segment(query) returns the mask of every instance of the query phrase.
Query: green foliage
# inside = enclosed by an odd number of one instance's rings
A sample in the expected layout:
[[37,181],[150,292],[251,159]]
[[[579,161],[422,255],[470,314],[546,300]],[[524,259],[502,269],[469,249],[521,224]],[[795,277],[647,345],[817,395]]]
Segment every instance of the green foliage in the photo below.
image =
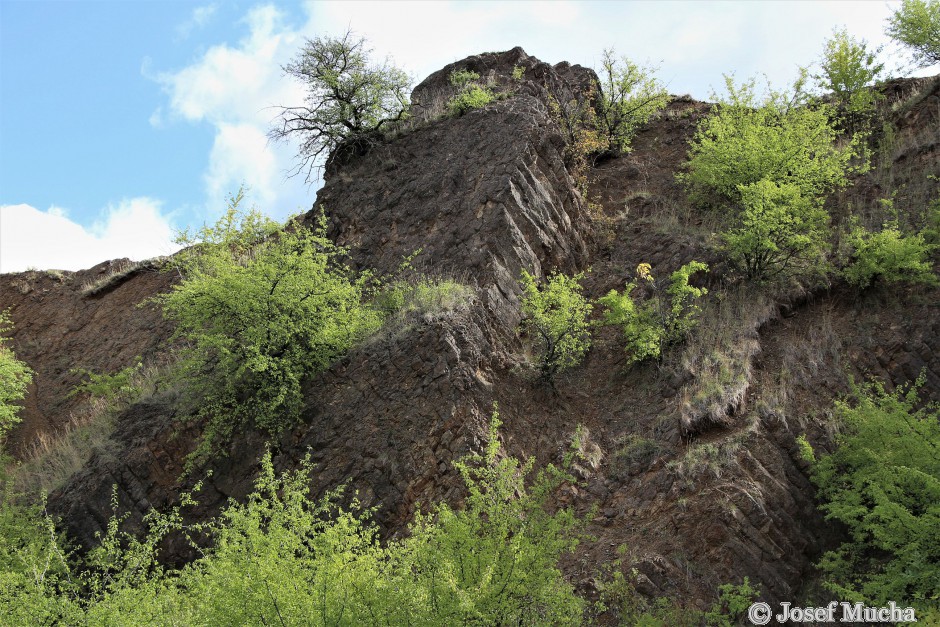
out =
[[705,615],[705,621],[707,625],[717,627],[731,627],[735,625],[744,624],[748,609],[757,599],[760,594],[759,586],[755,588],[750,583],[749,578],[745,577],[740,585],[735,585],[730,583],[719,586],[720,597],[718,602]]
[[546,283],[539,285],[534,276],[523,270],[520,282],[523,290],[522,299],[522,311],[524,316],[522,327],[536,345],[539,353],[539,365],[542,376],[549,380],[557,373],[580,363],[590,346],[591,342],[588,319],[593,307],[583,295],[580,283],[584,273],[569,277],[561,273],[552,274]]
[[450,83],[456,87],[464,87],[476,81],[480,78],[479,74],[470,70],[462,69],[460,70],[456,70],[451,73],[449,77]]
[[865,171],[868,166],[858,136],[844,143],[836,143],[838,133],[832,121],[834,116],[830,106],[822,104],[808,106],[803,87],[805,76],[797,81],[791,94],[771,90],[762,100],[757,97],[755,79],[736,87],[732,77],[726,76],[727,95],[718,102],[715,113],[702,120],[693,139],[686,171],[676,177],[688,187],[694,201],[707,205],[730,203],[735,206],[741,199],[741,190],[764,179],[780,185],[794,185],[803,198],[819,200],[834,190],[846,187],[849,173]]
[[0,612],[6,625],[34,625],[68,623],[68,618],[74,618],[76,609],[71,600],[72,590],[68,549],[50,517],[45,514],[45,500],[35,505],[24,505],[13,491],[11,482],[6,482],[0,495]]
[[522,66],[514,66],[512,73],[512,79],[516,81],[520,81],[524,78],[525,68]]
[[841,125],[850,131],[861,130],[866,127],[874,110],[877,99],[884,98],[871,88],[881,75],[884,69],[884,63],[879,62],[877,58],[880,49],[870,50],[866,41],[853,39],[844,28],[834,30],[831,38],[827,40],[820,64],[822,73],[815,76],[818,86],[834,95],[838,109]]
[[[719,586],[719,601],[706,612],[682,606],[666,598],[660,598],[651,602],[637,592],[634,583],[638,574],[636,569],[624,574],[622,557],[602,566],[594,581],[599,593],[599,599],[594,606],[595,611],[617,619],[617,624],[632,627],[698,627],[705,625],[712,627],[730,627],[744,623],[748,607],[759,597],[759,588],[752,587],[747,576],[740,585],[726,584]],[[622,545],[617,549],[619,557],[627,554],[627,546]]]
[[847,527],[849,537],[837,550],[826,553],[819,564],[826,577],[825,586],[843,599],[884,605],[889,601],[936,609],[940,598],[940,435],[940,413],[935,406],[923,406],[918,399],[918,391],[926,379],[922,375],[913,385],[888,394],[879,383],[853,388],[854,401],[837,401],[834,409],[843,426],[834,453],[821,457],[814,467],[812,477],[817,486],[827,519],[839,521]]
[[109,402],[129,402],[141,394],[138,375],[143,367],[142,359],[138,356],[134,365],[125,368],[112,374],[98,374],[86,369],[80,368],[72,369],[71,372],[78,374],[85,379],[69,392],[68,397],[74,396],[79,394],[94,398],[101,398]]
[[437,280],[427,277],[417,277],[410,279],[402,279],[393,281],[379,289],[373,304],[378,311],[387,319],[397,316],[404,317],[413,314],[431,314],[455,309],[472,298],[473,292],[472,288],[452,279],[441,279]]
[[[5,619],[23,624],[154,625],[288,624],[321,625],[397,624],[578,624],[584,607],[558,569],[559,557],[577,546],[584,525],[568,508],[549,513],[546,508],[548,496],[570,477],[550,466],[532,476],[533,463],[499,455],[498,418],[494,412],[486,453],[467,457],[455,464],[469,489],[465,509],[456,512],[443,504],[416,516],[409,537],[381,543],[369,513],[354,501],[349,509],[338,506],[338,491],[314,501],[309,495],[311,465],[307,457],[297,471],[276,475],[270,453],[264,454],[253,494],[242,504],[231,503],[215,522],[196,528],[185,526],[179,507],[193,505],[190,495],[168,514],[150,514],[145,521],[146,533],[142,539],[120,530],[122,518],[115,515],[82,566],[71,566],[61,555],[54,531],[38,511],[25,514],[6,501],[0,516],[0,606]],[[178,571],[167,570],[158,563],[159,545],[171,535],[198,532],[207,534],[212,544],[201,549],[202,557]]]
[[827,247],[829,231],[829,216],[816,199],[804,196],[797,185],[788,183],[778,184],[766,178],[755,183],[739,186],[742,210],[737,219],[737,226],[722,234],[730,260],[752,280],[764,280],[823,271],[825,266],[822,257]]
[[622,153],[629,152],[630,144],[638,129],[645,124],[669,103],[669,94],[663,85],[653,76],[654,69],[641,66],[624,57],[618,61],[612,48],[603,52],[600,72],[602,97],[600,114],[598,118],[599,126],[608,140],[610,148]]
[[[179,269],[185,278],[170,293],[157,297],[166,317],[176,323],[176,336],[186,339],[180,369],[198,405],[198,416],[208,420],[200,455],[211,451],[210,443],[218,437],[225,439],[238,426],[248,423],[273,434],[297,421],[302,404],[301,385],[304,379],[323,370],[381,324],[381,316],[366,302],[368,273],[356,275],[344,265],[344,253],[325,236],[325,224],[312,228],[293,221],[285,229],[260,240],[256,238],[274,230],[277,225],[254,211],[243,214],[238,208],[241,194],[232,199],[227,214],[213,227],[203,228],[195,252],[181,257]],[[183,244],[193,241],[184,233]]]
[[796,439],[799,457],[805,461],[812,463],[816,461],[815,451],[804,433],[799,435]]
[[12,350],[6,345],[10,340],[4,336],[12,330],[13,326],[8,310],[2,310],[0,314],[0,442],[4,438],[7,432],[20,421],[18,414],[20,408],[19,404],[25,397],[28,388],[32,380],[33,371],[23,362],[17,359]]
[[[708,266],[703,262],[692,261],[671,274],[668,288],[657,282],[651,273],[649,264],[640,264],[636,271],[637,279],[627,284],[623,292],[612,290],[597,302],[605,307],[604,320],[606,324],[618,325],[623,328],[631,363],[660,357],[665,347],[684,338],[696,325],[699,306],[696,301],[707,294],[707,289],[689,286],[689,278],[696,272],[708,270]],[[651,291],[653,296],[641,301],[634,298],[633,293],[641,283]]]
[[565,138],[565,149],[564,153],[566,164],[583,195],[588,194],[586,171],[589,165],[593,164],[595,156],[609,149],[611,140],[599,129],[598,116],[593,105],[596,95],[596,86],[592,85],[587,92],[579,97],[559,98],[551,95],[548,102],[550,115]]
[[488,87],[481,85],[477,82],[480,77],[478,73],[467,70],[458,70],[451,73],[450,80],[451,84],[458,88],[458,93],[447,102],[447,110],[451,115],[459,116],[471,110],[483,107],[496,99],[496,95]]
[[889,222],[878,232],[871,232],[863,227],[856,225],[849,235],[849,246],[851,250],[851,261],[843,270],[843,274],[849,283],[860,289],[865,289],[877,281],[890,285],[900,283],[934,285],[939,284],[928,255],[937,247],[927,243],[923,234],[903,235],[896,222]]
[[903,0],[901,7],[895,11],[889,19],[886,31],[887,35],[896,41],[910,48],[916,64],[921,67],[926,67],[940,63],[940,0]]
[[411,81],[407,74],[387,61],[376,63],[372,60],[364,38],[357,38],[349,31],[341,37],[320,37],[307,41],[296,58],[282,68],[285,74],[303,83],[307,92],[303,106],[282,107],[275,124],[268,133],[272,140],[279,141],[297,137],[300,142],[297,155],[299,162],[295,174],[305,170],[309,182],[323,159],[341,145],[350,144],[362,145],[372,142],[384,123],[405,117],[408,107],[408,92]]
[[412,531],[417,549],[415,559],[420,584],[431,603],[435,621],[445,624],[579,624],[584,605],[558,570],[558,557],[574,550],[579,542],[583,522],[568,508],[549,513],[546,509],[548,498],[563,483],[574,479],[550,464],[532,477],[534,459],[521,460],[501,455],[497,429],[500,424],[494,410],[488,444],[483,454],[470,454],[455,464],[468,489],[465,509],[455,513],[442,503],[428,516],[417,515]]

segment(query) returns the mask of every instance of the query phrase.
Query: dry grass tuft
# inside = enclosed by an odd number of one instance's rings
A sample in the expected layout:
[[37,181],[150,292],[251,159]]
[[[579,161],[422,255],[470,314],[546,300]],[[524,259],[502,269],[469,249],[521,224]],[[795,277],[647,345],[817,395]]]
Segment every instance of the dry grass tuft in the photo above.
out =
[[138,397],[130,401],[111,401],[98,397],[89,398],[73,412],[63,427],[53,433],[41,433],[29,448],[23,460],[11,473],[17,490],[28,494],[49,493],[65,485],[70,478],[82,469],[92,455],[114,455],[112,437],[117,415],[134,402],[153,397],[159,390],[171,365],[168,360],[162,360],[135,371],[132,384],[141,391]]
[[118,266],[103,276],[95,280],[89,281],[83,284],[81,290],[82,295],[87,297],[97,295],[113,289],[138,272],[146,270],[158,270],[165,264],[167,257],[157,257],[139,262],[128,262]]
[[681,426],[687,434],[703,431],[710,425],[730,426],[743,411],[745,400],[751,384],[753,358],[760,350],[758,331],[760,326],[775,315],[776,308],[772,299],[767,295],[745,286],[740,286],[716,299],[709,301],[703,308],[700,325],[687,344],[681,359],[682,367],[694,377],[693,381],[684,387],[681,393]]

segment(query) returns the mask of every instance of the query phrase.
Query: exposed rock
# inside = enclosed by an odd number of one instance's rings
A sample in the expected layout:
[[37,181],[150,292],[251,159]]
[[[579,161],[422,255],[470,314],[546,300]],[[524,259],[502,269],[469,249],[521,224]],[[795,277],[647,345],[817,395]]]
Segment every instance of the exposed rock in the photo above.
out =
[[[414,121],[387,140],[333,164],[308,221],[325,211],[331,236],[349,249],[356,265],[389,273],[417,249],[416,268],[476,284],[476,298],[463,309],[414,322],[410,328],[366,342],[306,385],[303,421],[273,443],[276,469],[294,468],[308,451],[317,467],[310,486],[317,495],[343,484],[367,506],[378,506],[377,519],[386,533],[401,534],[415,506],[463,498],[452,460],[482,447],[493,402],[499,403],[507,452],[555,463],[568,451],[579,423],[590,432],[579,485],[565,487],[556,502],[595,516],[588,531],[598,538],[564,561],[565,572],[582,590],[591,591],[597,566],[615,558],[617,545],[625,544],[643,594],[669,595],[707,607],[717,584],[751,578],[770,600],[793,600],[813,560],[836,538],[816,509],[805,464],[797,458],[794,437],[802,432],[822,448],[830,444],[820,417],[846,388],[846,368],[858,376],[877,375],[897,385],[924,370],[930,395],[940,396],[940,299],[937,291],[873,292],[860,299],[835,290],[810,294],[803,299],[753,313],[721,350],[739,349],[740,375],[716,396],[730,402],[681,405],[701,373],[681,365],[680,346],[656,366],[627,366],[618,329],[600,327],[584,364],[559,377],[553,388],[534,382],[522,368],[517,279],[522,268],[539,273],[593,269],[584,282],[589,296],[597,297],[631,279],[638,263],[647,262],[660,277],[693,259],[709,262],[708,287],[720,288],[728,276],[707,229],[707,216],[697,216],[673,178],[706,105],[679,97],[638,135],[632,153],[600,163],[591,173],[591,195],[603,208],[603,219],[591,219],[563,160],[564,141],[549,113],[549,98],[587,97],[592,71],[565,64],[551,66],[516,50],[473,56],[437,71],[414,90]],[[17,323],[14,348],[38,373],[23,425],[12,441],[21,449],[38,433],[64,424],[71,406],[64,393],[77,381],[67,370],[76,365],[109,372],[128,365],[135,355],[151,355],[170,334],[156,310],[134,306],[172,284],[170,275],[142,272],[91,299],[81,296],[80,285],[105,267],[57,278],[39,273],[0,276],[0,296]],[[182,427],[171,391],[130,407],[118,417],[111,449],[97,453],[49,502],[78,540],[88,545],[110,516],[111,485],[135,523],[151,508],[166,507],[210,469],[194,517],[212,516],[230,498],[243,498],[252,486],[266,438],[255,431],[239,433],[222,458],[180,480],[185,457],[193,448],[199,426]],[[940,171],[935,81],[916,84],[921,100],[890,113],[905,140],[890,157],[906,181]],[[454,90],[448,78],[455,69],[471,69],[504,98],[457,118],[442,115]],[[875,203],[887,183],[870,175],[834,202]],[[192,557],[183,545],[170,545],[168,554],[178,562]],[[709,449],[695,472],[690,456]],[[937,189],[922,181],[916,193],[927,196]],[[912,83],[899,83],[890,89],[909,95]]]

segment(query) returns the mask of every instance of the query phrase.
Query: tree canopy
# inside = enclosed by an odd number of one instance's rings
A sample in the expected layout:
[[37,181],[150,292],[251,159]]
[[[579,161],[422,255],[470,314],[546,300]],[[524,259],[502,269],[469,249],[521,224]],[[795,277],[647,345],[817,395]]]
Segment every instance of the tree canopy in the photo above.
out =
[[859,163],[856,159],[860,151],[858,138],[847,142],[836,142],[838,132],[832,121],[834,117],[829,106],[818,103],[808,107],[808,97],[803,88],[805,76],[798,81],[790,92],[771,91],[759,98],[754,78],[737,86],[732,77],[726,76],[727,95],[718,101],[715,113],[702,120],[694,136],[686,169],[678,178],[688,186],[694,200],[704,204],[738,203],[741,199],[741,188],[765,179],[781,184],[793,184],[805,198],[821,199],[834,190],[846,187],[849,173],[865,169],[867,162]]
[[904,0],[900,8],[893,13],[889,20],[886,32],[888,36],[909,48],[913,55],[914,61],[918,66],[925,67],[940,63],[940,0]]
[[411,78],[387,59],[380,63],[373,61],[366,40],[348,31],[345,35],[338,37],[323,36],[307,41],[297,57],[282,68],[285,74],[303,83],[306,89],[305,103],[301,106],[282,107],[268,135],[276,141],[295,139],[299,141],[295,174],[304,172],[308,183],[331,154],[340,146],[368,144],[383,124],[392,119],[399,119],[407,113]]
[[205,227],[197,235],[182,234],[178,242],[194,246],[179,256],[176,266],[185,278],[169,293],[158,298],[166,316],[177,324],[176,336],[185,340],[181,369],[198,401],[199,415],[210,419],[205,441],[229,434],[236,425],[247,422],[274,434],[297,418],[302,404],[301,385],[304,378],[322,370],[382,323],[380,315],[364,300],[369,274],[354,274],[344,263],[344,253],[325,236],[323,225],[313,228],[294,222],[275,232],[279,225],[255,211],[244,212],[239,209],[241,194],[232,198],[228,212],[213,227]]

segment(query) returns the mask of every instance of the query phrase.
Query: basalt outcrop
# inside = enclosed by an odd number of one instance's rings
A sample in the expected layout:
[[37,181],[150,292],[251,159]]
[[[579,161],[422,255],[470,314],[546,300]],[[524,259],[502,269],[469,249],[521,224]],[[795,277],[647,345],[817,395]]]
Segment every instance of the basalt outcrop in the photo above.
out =
[[[937,290],[874,291],[860,298],[838,285],[763,303],[729,297],[710,312],[726,316],[730,330],[714,340],[714,350],[724,350],[738,375],[723,407],[691,413],[703,377],[688,349],[678,346],[659,364],[628,367],[616,329],[600,328],[586,362],[548,387],[525,369],[525,343],[517,332],[520,269],[539,274],[588,270],[585,287],[592,298],[624,285],[642,261],[664,275],[694,258],[713,266],[705,281],[715,291],[731,284],[709,238],[708,218],[690,208],[674,177],[686,156],[695,123],[709,106],[680,97],[637,135],[632,153],[596,164],[588,173],[590,209],[565,161],[565,141],[551,113],[551,101],[591,97],[592,71],[578,66],[544,64],[518,48],[504,53],[477,55],[443,68],[414,88],[414,117],[382,142],[332,163],[308,220],[326,216],[330,236],[348,248],[354,265],[387,274],[418,250],[413,265],[420,271],[473,284],[475,297],[454,311],[416,318],[365,343],[306,384],[304,419],[268,446],[261,433],[240,433],[218,459],[182,478],[183,463],[198,436],[198,425],[181,429],[173,389],[131,406],[118,417],[109,450],[96,453],[48,502],[78,541],[89,544],[111,514],[112,485],[133,523],[151,509],[169,506],[198,479],[205,478],[194,517],[212,515],[230,498],[243,498],[250,490],[264,446],[272,447],[277,469],[292,468],[309,452],[317,467],[310,487],[319,494],[343,484],[367,506],[375,506],[384,532],[400,535],[417,505],[463,497],[452,461],[483,446],[494,401],[500,408],[504,446],[510,454],[556,463],[569,449],[580,424],[583,458],[575,469],[582,482],[558,494],[558,502],[594,514],[588,531],[598,540],[585,543],[564,563],[566,574],[590,595],[596,569],[625,543],[641,592],[708,605],[716,584],[751,577],[770,601],[795,599],[812,562],[836,535],[817,511],[805,463],[798,457],[795,437],[804,432],[821,447],[829,443],[822,419],[834,396],[847,391],[847,373],[901,383],[926,372],[928,394],[940,395],[940,301]],[[84,275],[4,275],[0,295],[17,325],[14,348],[38,373],[14,447],[24,455],[31,437],[63,426],[74,401],[65,399],[75,365],[108,372],[158,352],[172,332],[155,309],[135,305],[172,285],[173,275],[141,271],[94,298],[80,295]],[[897,129],[898,142],[878,168],[832,202],[864,207],[903,183],[913,204],[938,192],[926,175],[940,173],[938,80],[891,83],[885,113]],[[448,77],[455,69],[472,69],[500,98],[457,118],[443,114],[455,90]],[[167,547],[176,561],[189,557],[183,545]]]

